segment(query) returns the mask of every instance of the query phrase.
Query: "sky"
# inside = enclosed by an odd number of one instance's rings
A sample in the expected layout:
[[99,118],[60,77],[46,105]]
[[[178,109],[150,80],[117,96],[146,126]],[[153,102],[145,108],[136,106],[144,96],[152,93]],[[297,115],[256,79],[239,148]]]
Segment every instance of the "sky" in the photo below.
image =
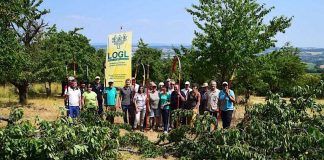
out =
[[[182,44],[189,45],[194,37],[194,30],[197,28],[193,22],[192,17],[185,9],[190,8],[192,4],[196,4],[199,0],[44,0],[42,7],[50,10],[49,14],[45,16],[45,20],[51,25],[56,24],[59,30],[69,31],[76,27],[80,27],[85,28],[80,32],[90,39],[92,44],[106,44],[107,40],[108,34],[120,31],[120,26],[123,26],[123,31],[133,31],[133,43],[137,43],[141,37],[145,43],[154,44],[166,44],[171,45]],[[257,0],[261,3],[265,3],[267,7],[275,6],[275,9],[264,19],[268,21],[271,17],[283,15],[289,17],[293,17],[292,26],[286,30],[286,34],[278,34],[276,37],[278,41],[277,46],[281,47],[284,43],[289,42],[294,46],[299,47],[320,47],[324,48],[324,23],[323,19],[324,13],[324,0]]]

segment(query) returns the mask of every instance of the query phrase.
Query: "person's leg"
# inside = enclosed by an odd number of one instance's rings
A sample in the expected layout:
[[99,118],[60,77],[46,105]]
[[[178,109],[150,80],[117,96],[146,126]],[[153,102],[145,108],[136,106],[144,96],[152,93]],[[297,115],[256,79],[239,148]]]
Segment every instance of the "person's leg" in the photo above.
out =
[[135,109],[133,105],[128,105],[128,121],[131,126],[135,125],[134,124],[135,118]]
[[141,109],[140,114],[140,123],[141,129],[143,132],[144,128],[144,124],[145,120],[146,109]]
[[166,133],[169,129],[168,120],[169,122],[169,113],[168,115],[169,111],[170,110],[164,110],[166,109],[162,110],[163,122],[164,127],[164,131],[166,131]]
[[161,117],[159,109],[155,109],[153,110],[154,112],[155,125],[155,129],[158,130],[158,128],[160,125],[160,115]]
[[[116,112],[116,107],[114,106],[110,106],[110,110],[113,112]],[[110,121],[113,125],[114,123],[114,116],[111,116]]]
[[133,128],[136,129],[140,120],[140,113],[141,115],[140,111],[138,111],[135,116],[134,124]]
[[101,99],[97,99],[98,101],[98,113],[100,116],[103,112],[103,100]]
[[231,118],[232,114],[231,115],[232,111],[222,111],[222,118],[223,124],[223,128],[225,128],[225,129],[230,127]]
[[228,110],[227,113],[226,122],[227,124],[226,125],[227,127],[225,128],[230,128],[230,126],[232,118],[233,110]]
[[128,122],[127,118],[128,116],[127,117],[128,109],[127,105],[122,105],[122,110],[124,114],[123,117],[124,123],[127,124]]
[[169,122],[170,118],[170,110],[166,110],[166,118],[167,116],[166,123],[166,127],[167,131],[166,129],[167,133],[169,130],[169,126],[170,122],[169,124],[170,120]]
[[80,108],[81,107],[77,106],[75,111],[76,117],[78,117],[80,113]]
[[74,113],[75,107],[73,106],[69,106],[69,115],[72,119],[73,118],[75,117]]

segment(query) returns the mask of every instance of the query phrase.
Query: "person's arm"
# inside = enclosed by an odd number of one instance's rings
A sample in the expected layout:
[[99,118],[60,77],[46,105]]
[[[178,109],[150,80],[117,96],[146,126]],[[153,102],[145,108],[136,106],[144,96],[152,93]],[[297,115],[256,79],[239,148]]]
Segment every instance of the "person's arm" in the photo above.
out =
[[197,96],[197,103],[195,107],[195,109],[198,109],[200,104],[201,98],[201,96],[199,92],[196,93],[198,93]]
[[82,106],[86,105],[85,104],[85,99],[84,95],[82,95],[81,102],[82,102]]
[[181,91],[179,92],[178,93],[179,98],[180,96],[181,101],[185,101],[186,100],[184,94],[181,94],[184,92]]
[[79,90],[79,94],[78,92],[79,98],[79,105],[81,111],[82,108],[82,98],[80,88]]
[[135,93],[133,100],[134,105],[135,107],[135,111],[138,112],[138,108],[136,103],[137,95]]
[[234,93],[232,94],[231,94],[229,89],[228,89],[225,94],[227,95],[225,96],[228,96],[231,102],[235,103],[235,97]]

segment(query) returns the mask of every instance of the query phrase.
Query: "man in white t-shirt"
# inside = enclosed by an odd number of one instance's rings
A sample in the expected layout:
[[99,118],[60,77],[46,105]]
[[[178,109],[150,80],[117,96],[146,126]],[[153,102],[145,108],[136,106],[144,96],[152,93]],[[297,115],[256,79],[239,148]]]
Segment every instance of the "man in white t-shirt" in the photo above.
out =
[[181,91],[185,94],[186,98],[185,96],[186,99],[188,95],[192,90],[190,87],[190,83],[191,82],[187,81],[185,83],[185,89],[184,87]]
[[71,84],[65,91],[65,98],[66,98],[68,102],[69,116],[72,118],[74,118],[78,116],[81,108],[82,108],[81,101],[82,96],[81,95],[81,91],[77,86],[77,81],[75,79],[71,78],[68,79],[71,79]]
[[132,85],[133,89],[135,92],[136,93],[137,93],[139,88],[139,84],[136,83],[136,81],[135,77],[132,77]]
[[[215,117],[217,121],[218,121],[217,119],[218,113],[219,115],[219,110],[218,103],[220,90],[217,89],[217,85],[216,81],[211,81],[210,83],[211,87],[209,92],[208,93],[207,103],[207,107],[211,115]],[[216,122],[215,126],[217,129],[217,124],[218,122]]]

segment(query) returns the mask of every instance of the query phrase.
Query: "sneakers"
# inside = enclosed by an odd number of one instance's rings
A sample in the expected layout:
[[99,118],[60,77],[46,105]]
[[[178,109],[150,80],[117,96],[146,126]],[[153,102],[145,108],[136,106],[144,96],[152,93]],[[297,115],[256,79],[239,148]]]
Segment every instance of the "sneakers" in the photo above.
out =
[[168,132],[166,131],[164,131],[164,134],[168,134]]

